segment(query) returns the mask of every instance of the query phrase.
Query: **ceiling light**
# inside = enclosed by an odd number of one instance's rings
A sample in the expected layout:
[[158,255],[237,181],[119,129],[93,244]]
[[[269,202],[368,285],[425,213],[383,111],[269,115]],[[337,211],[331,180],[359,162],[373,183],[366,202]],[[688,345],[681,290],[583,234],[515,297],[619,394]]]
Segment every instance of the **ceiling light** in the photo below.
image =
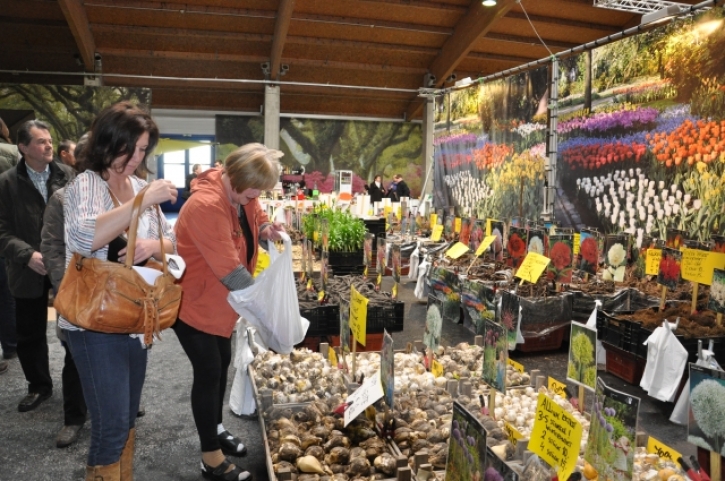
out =
[[641,21],[640,25],[647,25],[659,22],[665,21],[680,14],[681,10],[679,6],[675,5],[669,5],[669,6],[653,12],[642,15]]
[[496,6],[497,2],[497,0],[483,0],[482,3],[483,6],[490,7]]

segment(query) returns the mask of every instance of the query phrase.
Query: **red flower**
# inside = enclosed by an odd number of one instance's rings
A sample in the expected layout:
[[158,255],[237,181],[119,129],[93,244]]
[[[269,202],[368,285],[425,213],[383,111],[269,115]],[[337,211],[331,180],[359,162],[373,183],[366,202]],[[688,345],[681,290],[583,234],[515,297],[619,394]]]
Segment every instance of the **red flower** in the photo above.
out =
[[516,232],[510,235],[507,247],[510,256],[514,258],[520,258],[524,256],[526,252],[526,244]]
[[585,261],[592,265],[598,265],[598,248],[597,243],[595,238],[591,237],[586,237],[582,242],[580,250],[580,254]]
[[679,281],[680,273],[680,266],[676,259],[668,255],[666,255],[661,258],[660,265],[660,272],[664,280],[671,281]]
[[563,269],[571,265],[572,257],[572,252],[570,246],[563,242],[556,242],[551,249],[550,256],[551,260],[555,267],[557,271],[561,271]]

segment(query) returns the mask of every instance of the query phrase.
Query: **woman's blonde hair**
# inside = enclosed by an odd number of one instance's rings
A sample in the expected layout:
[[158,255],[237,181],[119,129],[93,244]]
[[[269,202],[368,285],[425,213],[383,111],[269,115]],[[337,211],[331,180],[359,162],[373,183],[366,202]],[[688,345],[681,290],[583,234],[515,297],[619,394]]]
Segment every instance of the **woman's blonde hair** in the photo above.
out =
[[224,161],[224,170],[229,178],[231,186],[236,192],[240,193],[247,189],[271,190],[279,182],[280,166],[278,159],[284,155],[281,151],[269,148],[259,143],[250,143],[239,148],[228,155]]

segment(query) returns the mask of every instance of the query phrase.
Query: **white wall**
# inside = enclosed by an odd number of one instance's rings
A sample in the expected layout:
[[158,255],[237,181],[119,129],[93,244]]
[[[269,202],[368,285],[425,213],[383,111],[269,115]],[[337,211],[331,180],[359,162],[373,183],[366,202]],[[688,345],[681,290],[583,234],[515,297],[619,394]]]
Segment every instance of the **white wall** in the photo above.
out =
[[152,115],[159,127],[161,135],[196,135],[215,136],[215,115],[237,115],[252,116],[259,115],[258,112],[250,113],[204,110],[190,110],[160,109],[152,109]]

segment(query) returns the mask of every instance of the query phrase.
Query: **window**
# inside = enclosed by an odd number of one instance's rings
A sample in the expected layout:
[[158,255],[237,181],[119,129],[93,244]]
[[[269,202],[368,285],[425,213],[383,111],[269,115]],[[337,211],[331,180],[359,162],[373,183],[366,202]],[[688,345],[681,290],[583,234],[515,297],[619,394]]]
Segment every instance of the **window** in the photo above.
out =
[[177,188],[182,188],[185,186],[186,170],[186,151],[177,151],[175,152],[171,152],[165,153],[162,157],[162,161],[164,166],[164,170],[163,174],[164,178],[173,182]]
[[[178,151],[168,152],[162,155],[158,159],[158,176],[174,183],[177,188],[184,188],[187,174],[192,173],[193,165],[198,164],[202,165],[202,171],[206,170],[213,165],[214,157],[214,146],[209,144]],[[207,140],[201,140],[202,143]]]

